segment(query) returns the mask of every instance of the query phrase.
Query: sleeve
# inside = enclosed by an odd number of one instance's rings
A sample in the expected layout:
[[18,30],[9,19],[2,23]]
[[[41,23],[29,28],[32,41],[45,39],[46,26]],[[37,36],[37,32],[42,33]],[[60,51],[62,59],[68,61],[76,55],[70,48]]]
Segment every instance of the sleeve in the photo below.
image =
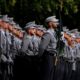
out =
[[0,57],[2,53],[2,45],[1,40],[2,42],[1,38],[2,40],[1,35],[1,30],[0,33]]
[[39,56],[42,56],[44,52],[48,45],[49,44],[51,35],[48,33],[46,34],[44,34],[41,40],[39,47]]
[[3,35],[1,35],[1,39],[2,49],[3,53],[6,53],[6,37]]
[[22,41],[21,50],[21,52],[25,53],[28,48],[29,43],[29,39],[25,37],[27,36],[25,35]]
[[2,49],[2,45],[1,40],[2,42],[1,38],[2,40],[1,35],[1,30],[0,32],[0,49]]

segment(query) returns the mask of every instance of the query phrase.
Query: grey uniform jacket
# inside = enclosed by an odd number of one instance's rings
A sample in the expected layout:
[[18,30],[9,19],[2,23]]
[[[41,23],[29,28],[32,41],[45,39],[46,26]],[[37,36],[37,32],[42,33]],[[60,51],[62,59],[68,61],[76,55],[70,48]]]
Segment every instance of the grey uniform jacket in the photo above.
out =
[[34,55],[38,55],[39,47],[40,42],[40,38],[34,35],[32,38],[33,49]]
[[6,38],[5,33],[2,28],[1,30],[0,28],[0,47],[2,52],[1,53],[1,59],[4,63],[5,62],[7,61],[6,52],[7,52],[6,49]]
[[34,56],[33,47],[32,41],[32,37],[30,36],[29,36],[26,32],[22,41],[21,50],[21,52],[29,56]]
[[41,55],[45,52],[43,51],[48,51],[50,53],[54,55],[56,52],[57,54],[56,48],[57,42],[54,31],[52,33],[52,30],[48,30],[43,36],[40,43],[39,50],[39,55]]
[[17,42],[16,38],[12,33],[11,38],[11,44],[10,51],[12,54],[12,58],[14,59],[17,53]]

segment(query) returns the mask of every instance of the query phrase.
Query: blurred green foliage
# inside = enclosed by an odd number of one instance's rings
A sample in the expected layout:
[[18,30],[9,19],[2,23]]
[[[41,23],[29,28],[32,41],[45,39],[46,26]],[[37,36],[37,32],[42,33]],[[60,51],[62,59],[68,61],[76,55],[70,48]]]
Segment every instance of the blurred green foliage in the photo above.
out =
[[33,20],[37,21],[35,22],[39,24],[44,24],[44,22],[45,18],[52,15],[56,15],[58,19],[59,17],[60,19],[60,15],[62,20],[62,21],[64,25],[73,26],[80,26],[80,17],[79,12],[80,14],[80,9],[79,4],[80,6],[80,0],[0,0],[0,13],[3,14],[8,14],[9,16],[13,16],[17,22],[19,22],[21,24],[26,24],[24,23],[28,22],[32,20]]

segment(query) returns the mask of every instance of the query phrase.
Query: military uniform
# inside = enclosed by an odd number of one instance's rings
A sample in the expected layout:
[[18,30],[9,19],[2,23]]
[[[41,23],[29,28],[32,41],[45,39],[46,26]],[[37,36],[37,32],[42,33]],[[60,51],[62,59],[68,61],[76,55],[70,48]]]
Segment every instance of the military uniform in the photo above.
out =
[[2,47],[3,45],[2,50],[3,52],[1,56],[1,68],[2,72],[3,80],[7,80],[5,79],[8,78],[7,73],[7,68],[8,70],[7,66],[8,58],[7,56],[6,45],[7,40],[6,39],[5,33],[6,32],[2,31],[2,35],[3,33],[2,38]]
[[57,74],[56,80],[75,80],[76,68],[76,56],[77,52],[75,51],[77,51],[76,47],[76,43],[72,49],[72,47],[68,45],[67,41],[64,37],[62,40],[64,43],[63,53],[59,56],[59,64],[57,65],[56,72],[56,76]]
[[7,40],[6,44],[7,46],[6,47],[8,59],[8,76],[9,74],[8,78],[11,80],[13,75],[13,62],[11,50],[11,44],[12,44],[11,40],[11,36],[9,32],[10,31],[6,31],[6,40]]
[[[23,63],[22,64],[26,67],[23,68],[23,72],[24,70],[26,74],[22,76],[24,76],[26,78],[30,79],[29,76],[31,75],[32,76],[33,70],[33,64],[32,66],[33,62],[32,64],[33,61],[32,61],[35,54],[33,53],[33,49],[32,40],[31,42],[32,37],[27,34],[25,34],[23,40],[21,50],[23,58],[21,59],[23,59]],[[27,78],[27,76],[28,76],[28,77]],[[32,77],[31,77],[31,78],[32,78]]]
[[42,75],[43,78],[44,76],[44,80],[53,80],[53,78],[54,74],[53,76],[54,70],[54,56],[56,53],[56,39],[54,35],[55,35],[55,33],[53,29],[49,29],[47,32],[47,33],[44,34],[41,40],[41,42],[39,48],[39,55],[42,55],[43,57],[43,65],[42,63],[43,67],[42,71],[44,71]]
[[[22,54],[21,54],[21,59],[22,61],[21,62],[23,64],[22,67],[23,67],[23,71],[22,71],[23,73],[25,72],[26,74],[22,74],[23,75],[24,79],[27,79],[27,78],[30,79],[30,80],[36,76],[34,74],[35,72],[34,72],[34,56],[37,55],[37,52],[36,52],[37,49],[36,49],[37,47],[35,47],[35,43],[34,43],[35,37],[28,34],[27,32],[25,32],[24,36],[22,41],[22,44],[21,44],[21,52]],[[34,28],[34,26],[35,25],[34,22],[27,23],[27,25],[26,25],[29,28],[29,27]],[[23,66],[24,65],[24,67]],[[27,29],[27,28],[26,28]],[[23,71],[24,71],[24,72]],[[21,75],[21,74],[20,75]]]
[[5,48],[6,40],[4,34],[4,32],[2,28],[0,30],[0,50],[1,48],[0,52],[0,56],[1,54],[0,59],[0,64],[1,76],[2,80],[4,76],[3,76],[4,74],[3,69],[5,69],[1,67],[4,67],[1,65],[7,61],[6,55],[5,57],[6,51],[6,46]]
[[[57,25],[60,23],[58,21],[60,20],[56,19],[56,16],[51,16],[45,19],[47,20],[45,20],[48,24],[49,29],[48,30],[48,31],[44,33],[41,39],[41,42],[39,48],[39,55],[42,55],[43,59],[42,68],[43,66],[42,71],[42,77],[43,79],[41,80],[53,80],[54,78],[54,72],[55,68],[54,70],[55,66],[55,56],[57,53],[56,46],[57,48],[57,41],[56,37],[55,28],[57,28]],[[53,26],[49,25],[49,21],[51,25],[52,23],[52,25]],[[56,25],[53,25],[54,24]]]
[[77,49],[76,60],[76,80],[80,80],[80,43],[77,43],[76,45]]

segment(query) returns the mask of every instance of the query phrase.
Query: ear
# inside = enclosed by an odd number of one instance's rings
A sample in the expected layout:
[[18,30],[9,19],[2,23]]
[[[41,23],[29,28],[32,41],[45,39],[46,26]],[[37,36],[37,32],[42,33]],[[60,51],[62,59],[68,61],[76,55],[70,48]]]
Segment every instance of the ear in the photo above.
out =
[[48,22],[48,27],[51,27],[52,26],[52,22]]

